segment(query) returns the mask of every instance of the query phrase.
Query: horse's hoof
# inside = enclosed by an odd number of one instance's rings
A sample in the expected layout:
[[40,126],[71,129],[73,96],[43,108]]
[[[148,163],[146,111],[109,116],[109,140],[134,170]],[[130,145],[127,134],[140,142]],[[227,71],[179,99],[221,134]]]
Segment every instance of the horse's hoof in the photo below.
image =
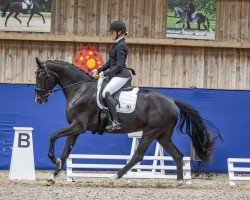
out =
[[119,179],[117,174],[113,175],[110,177],[110,178],[112,182],[113,182]]
[[47,186],[51,186],[51,185],[55,184],[55,179],[53,175],[51,178],[47,179]]
[[61,169],[62,165],[61,161],[58,157],[55,164],[58,169]]
[[184,180],[182,179],[180,179],[176,181],[177,185],[179,186],[184,184]]

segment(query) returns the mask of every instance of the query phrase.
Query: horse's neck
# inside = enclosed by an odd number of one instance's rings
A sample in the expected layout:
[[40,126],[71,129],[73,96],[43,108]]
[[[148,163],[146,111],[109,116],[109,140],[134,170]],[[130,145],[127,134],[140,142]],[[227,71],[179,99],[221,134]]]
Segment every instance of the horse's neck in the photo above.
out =
[[180,14],[181,14],[185,12],[185,9],[178,7],[177,8],[177,9],[179,13]]
[[82,85],[86,80],[86,82],[92,79],[82,72],[67,66],[55,67],[57,66],[51,66],[47,68],[52,71],[57,75],[58,80],[57,84],[58,83],[63,90],[64,93],[67,99],[71,96],[78,90],[79,90]]

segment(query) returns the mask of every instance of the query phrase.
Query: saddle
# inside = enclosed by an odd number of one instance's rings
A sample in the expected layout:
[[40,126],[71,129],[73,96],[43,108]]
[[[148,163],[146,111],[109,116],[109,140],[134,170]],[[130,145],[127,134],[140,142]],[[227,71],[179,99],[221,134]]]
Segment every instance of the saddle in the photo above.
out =
[[[114,94],[112,96],[114,100],[116,107],[117,112],[120,113],[131,113],[135,110],[139,88],[131,86],[131,78],[121,89]],[[109,112],[109,111],[102,96],[102,92],[108,83],[107,79],[105,77],[101,77],[98,79],[97,90],[97,103],[99,107],[101,110],[99,114],[99,128],[98,133],[101,134],[106,131],[106,127],[111,119]]]
[[[190,17],[191,23],[196,17],[197,12],[193,12],[194,13],[191,13]],[[188,15],[188,11],[186,11],[186,17],[189,18]]]

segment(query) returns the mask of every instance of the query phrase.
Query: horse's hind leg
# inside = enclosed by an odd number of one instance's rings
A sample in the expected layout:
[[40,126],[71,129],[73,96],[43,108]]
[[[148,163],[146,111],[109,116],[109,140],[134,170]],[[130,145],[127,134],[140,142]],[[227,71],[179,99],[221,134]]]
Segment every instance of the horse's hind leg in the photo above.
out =
[[37,14],[41,16],[43,20],[44,25],[45,24],[45,20],[43,15],[42,14],[38,12]]
[[19,14],[19,12],[17,12],[14,16],[14,18],[18,20],[20,24],[22,24],[21,20],[17,17]]
[[166,151],[171,155],[174,160],[176,164],[177,168],[177,180],[183,180],[183,155],[179,150],[173,143],[171,139],[171,135],[172,135],[173,130],[172,128],[171,132],[168,132],[162,135],[161,135],[156,139],[164,149]]
[[120,178],[126,173],[135,165],[142,160],[146,152],[146,151],[153,140],[158,136],[157,131],[156,129],[151,129],[145,132],[144,132],[141,140],[133,156],[127,165],[125,165],[119,172],[118,170],[118,174],[111,178],[115,179],[119,179]]
[[200,32],[200,22],[197,22],[197,28]]
[[206,36],[208,32],[208,29],[206,25],[204,24],[206,23],[203,23],[204,29],[205,27],[205,32],[204,36]]

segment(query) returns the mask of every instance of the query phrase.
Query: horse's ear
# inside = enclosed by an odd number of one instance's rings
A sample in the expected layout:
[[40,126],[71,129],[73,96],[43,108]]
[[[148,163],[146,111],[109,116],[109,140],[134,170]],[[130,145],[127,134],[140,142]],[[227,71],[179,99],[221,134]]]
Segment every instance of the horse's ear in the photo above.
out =
[[35,59],[38,66],[38,68],[43,68],[42,64],[39,58],[37,56]]

